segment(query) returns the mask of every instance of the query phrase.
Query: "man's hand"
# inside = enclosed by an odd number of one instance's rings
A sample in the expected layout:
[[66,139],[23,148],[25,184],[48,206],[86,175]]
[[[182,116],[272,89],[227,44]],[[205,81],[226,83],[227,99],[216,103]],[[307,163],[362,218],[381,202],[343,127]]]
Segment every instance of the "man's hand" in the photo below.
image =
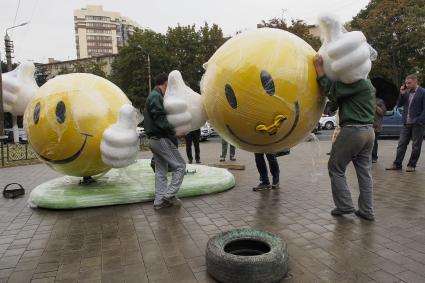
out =
[[322,46],[319,50],[319,54],[323,55],[324,65],[324,70],[327,76],[334,80],[341,81],[345,83],[352,83],[362,79],[366,79],[371,67],[371,48],[367,42],[363,32],[357,31],[343,33],[341,24],[336,17],[327,15],[328,16],[322,16],[319,20],[321,29],[325,35],[325,39]]
[[320,54],[316,54],[313,59],[313,61],[316,71],[318,79],[319,78],[325,75],[323,64],[323,59],[321,55]]
[[126,104],[121,107],[117,123],[110,126],[104,131],[100,147],[102,156],[102,161],[107,165],[113,168],[118,168],[125,167],[131,164],[135,161],[138,148],[138,136],[136,131],[136,127],[138,123],[136,109],[128,104]]
[[167,89],[164,98],[164,107],[167,113],[167,120],[174,128],[176,132],[183,136],[189,132],[198,129],[203,125],[204,125],[207,119],[206,113],[202,101],[201,96],[190,88],[186,86],[179,71],[175,70],[169,74]]
[[10,72],[5,73],[2,78],[3,96],[3,106],[5,112],[9,112],[16,116],[19,116],[24,114],[27,105],[31,99],[35,94],[39,88],[36,83],[34,77],[35,67],[33,63],[27,62],[23,62],[14,70]]

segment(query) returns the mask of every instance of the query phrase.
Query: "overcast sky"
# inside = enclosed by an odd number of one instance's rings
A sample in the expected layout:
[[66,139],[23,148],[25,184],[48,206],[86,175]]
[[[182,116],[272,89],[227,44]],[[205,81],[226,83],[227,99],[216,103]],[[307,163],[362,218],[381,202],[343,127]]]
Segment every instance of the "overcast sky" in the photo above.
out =
[[[47,58],[51,57],[61,60],[76,59],[75,39],[73,20],[73,10],[83,8],[88,4],[95,5],[102,5],[104,10],[117,12],[137,22],[140,26],[149,28],[157,32],[165,33],[166,29],[170,26],[195,24],[199,26],[205,22],[218,24],[223,30],[226,36],[233,35],[238,31],[254,29],[259,22],[284,15],[285,19],[301,19],[310,24],[314,24],[319,14],[325,12],[331,12],[340,16],[341,20],[348,21],[367,5],[368,0],[216,0],[111,0],[0,0],[0,38],[4,37],[7,28],[29,21],[28,25],[16,28],[8,32],[15,45],[14,61],[28,60],[38,62],[47,62]],[[4,45],[2,41],[0,52],[4,61]]]

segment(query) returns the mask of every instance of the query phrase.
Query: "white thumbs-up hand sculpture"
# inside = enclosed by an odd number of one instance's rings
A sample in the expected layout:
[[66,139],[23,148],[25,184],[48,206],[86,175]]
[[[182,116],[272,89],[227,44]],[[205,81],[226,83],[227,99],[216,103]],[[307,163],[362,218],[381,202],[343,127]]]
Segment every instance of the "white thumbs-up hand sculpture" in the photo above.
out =
[[32,97],[36,92],[39,89],[34,78],[35,67],[33,63],[29,62],[22,62],[17,68],[10,72],[3,74],[3,107],[5,112],[9,112],[15,116],[20,116],[24,114],[27,105]]
[[333,15],[324,15],[319,18],[319,23],[322,34],[322,45],[318,52],[323,57],[324,69],[325,73],[332,81],[341,81],[345,83],[353,83],[361,79],[366,79],[371,67],[371,61],[376,58],[376,51],[367,43],[366,38],[362,32],[358,31],[346,32],[337,17]]
[[120,110],[117,123],[110,126],[104,131],[100,147],[101,150],[102,160],[105,164],[113,168],[118,168],[125,167],[131,164],[135,161],[138,150],[138,136],[136,130],[137,125],[139,122],[137,118],[137,110],[132,106],[128,104],[124,104]]
[[207,116],[202,102],[201,95],[195,92],[184,83],[181,73],[175,69],[169,74],[167,87],[164,98],[164,105],[167,115],[167,120],[174,128],[177,135],[184,135],[191,131],[201,128],[205,123],[207,119]]

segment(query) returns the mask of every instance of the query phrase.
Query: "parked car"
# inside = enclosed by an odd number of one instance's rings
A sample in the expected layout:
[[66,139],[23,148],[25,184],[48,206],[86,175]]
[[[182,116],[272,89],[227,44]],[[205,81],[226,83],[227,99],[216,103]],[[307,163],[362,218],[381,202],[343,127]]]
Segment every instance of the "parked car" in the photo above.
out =
[[403,127],[402,118],[402,110],[399,108],[395,108],[393,109],[385,112],[382,124],[382,129],[380,133],[380,136],[394,136],[398,137],[400,133],[401,128]]
[[337,126],[337,122],[336,115],[332,116],[324,115],[323,114],[319,121],[320,125],[321,128],[324,129],[329,130],[333,129]]
[[201,132],[200,141],[204,141],[208,139],[211,135],[211,128],[212,128],[209,123],[210,122],[206,122],[201,128]]
[[[381,137],[385,136],[390,137],[398,137],[403,126],[402,118],[403,108],[399,108],[395,107],[393,110],[387,111],[385,112],[383,120],[382,129],[380,135]],[[424,136],[425,138],[425,134],[424,132]]]
[[[4,135],[8,137],[8,138],[4,140],[4,143],[12,143],[14,142],[13,133],[13,128],[5,128],[4,131]],[[19,142],[22,143],[27,143],[28,141],[26,133],[24,129],[22,128],[18,128],[19,132]]]
[[144,127],[138,127],[137,126],[136,131],[139,137],[141,137],[145,135]]

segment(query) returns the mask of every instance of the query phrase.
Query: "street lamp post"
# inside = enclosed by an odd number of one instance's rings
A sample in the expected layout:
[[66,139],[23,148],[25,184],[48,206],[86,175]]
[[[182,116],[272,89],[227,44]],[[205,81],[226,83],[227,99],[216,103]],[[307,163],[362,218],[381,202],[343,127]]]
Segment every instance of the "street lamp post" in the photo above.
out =
[[[5,49],[7,64],[7,70],[10,71],[12,70],[12,60],[13,44],[8,34],[8,30],[22,26],[26,25],[30,22],[25,22],[20,24],[6,29],[6,34],[4,38],[5,42]],[[0,139],[2,139],[4,134],[4,116],[3,101],[3,97],[2,76],[2,71],[0,66]]]
[[7,67],[8,71],[11,71],[12,69],[12,57],[13,47],[13,43],[10,39],[9,35],[8,34],[8,30],[9,30],[26,25],[30,22],[25,22],[18,25],[13,26],[6,29],[6,33],[4,38],[5,46],[5,50],[7,62]]
[[148,91],[149,93],[152,89],[151,82],[151,74],[150,61],[150,57],[149,53],[148,53],[145,51],[143,49],[140,45],[137,45],[137,46],[141,52],[146,54],[147,56],[147,63],[148,77],[148,81],[149,91]]

